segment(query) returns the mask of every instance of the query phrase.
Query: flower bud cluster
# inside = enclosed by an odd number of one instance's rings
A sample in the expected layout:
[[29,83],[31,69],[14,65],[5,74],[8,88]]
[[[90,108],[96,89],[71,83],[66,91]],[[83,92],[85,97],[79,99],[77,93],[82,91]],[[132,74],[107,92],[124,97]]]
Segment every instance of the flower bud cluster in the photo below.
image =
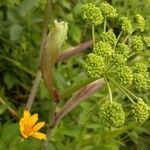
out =
[[130,34],[133,32],[133,28],[130,20],[126,17],[122,17],[121,20],[122,29],[125,33]]
[[131,105],[131,112],[130,116],[132,120],[133,121],[137,123],[138,124],[142,124],[148,119],[149,115],[149,111],[150,109],[147,104],[145,104],[143,100],[139,99],[137,103]]
[[118,43],[116,48],[116,52],[119,54],[121,54],[125,56],[126,58],[129,52],[129,49],[127,45],[123,43]]
[[150,36],[147,36],[143,37],[143,39],[145,46],[150,47]]
[[124,57],[124,55],[115,53],[116,54],[113,54],[110,60],[112,63],[116,65],[116,66],[125,64],[125,63],[127,59],[128,58]]
[[137,25],[137,29],[139,29],[142,33],[144,31],[145,27],[145,22],[144,17],[138,14],[136,16],[135,22],[136,20]]
[[101,35],[101,37],[102,41],[110,43],[112,45],[114,45],[115,41],[116,43],[116,38],[115,34],[114,34],[112,29],[110,29],[106,32],[103,32]]
[[99,7],[95,6],[95,4],[91,3],[86,3],[82,5],[81,9],[83,13],[83,18],[88,21],[95,25],[97,25],[101,24],[103,20],[103,15],[102,17],[101,11]]
[[134,70],[133,80],[134,86],[137,91],[142,92],[147,91],[149,88],[148,81],[149,73],[147,71],[147,66],[145,64],[141,63],[137,63],[134,67],[133,72]]
[[139,52],[143,50],[143,46],[144,46],[141,36],[133,36],[132,39],[132,48],[135,52]]
[[93,52],[97,55],[101,56],[102,57],[106,57],[111,56],[114,52],[114,51],[111,46],[108,42],[98,41],[100,42],[96,43],[95,48],[94,46]]
[[100,10],[101,10],[104,17],[113,18],[118,16],[116,9],[108,3],[106,2],[104,2],[100,4]]
[[142,92],[147,91],[149,88],[147,78],[144,78],[146,77],[142,74],[140,73],[135,73],[133,76],[133,82],[134,86],[137,91]]
[[[149,114],[149,107],[145,104],[143,100],[139,99],[136,103],[134,103],[134,99],[138,99],[134,94],[125,88],[133,83],[133,84],[136,91],[143,92],[147,91],[150,87],[148,83],[149,74],[146,66],[142,63],[135,63],[132,72],[131,68],[126,65],[126,61],[128,63],[127,59],[132,57],[129,57],[130,52],[134,51],[135,52],[141,52],[145,46],[150,48],[150,36],[143,37],[136,35],[131,36],[134,32],[132,24],[130,20],[126,17],[118,18],[121,24],[121,32],[117,39],[115,34],[112,29],[106,30],[106,20],[104,26],[104,31],[107,31],[101,34],[100,41],[95,44],[95,42],[93,43],[94,47],[92,52],[87,57],[84,63],[84,67],[90,77],[95,79],[103,77],[108,77],[109,81],[114,81],[114,84],[120,88],[122,88],[122,90],[130,99],[133,103],[130,109],[131,111],[129,117],[131,117],[134,122],[141,124],[148,118]],[[117,128],[123,125],[125,121],[125,114],[122,105],[116,102],[105,101],[100,107],[99,112],[101,120],[107,128]],[[95,25],[101,24],[104,18],[114,18],[118,16],[117,11],[109,4],[103,1],[98,8],[94,3],[87,3],[82,6],[83,18]],[[143,32],[145,28],[145,21],[142,15],[137,14],[135,18],[136,27],[137,31]],[[130,50],[126,43],[130,44]],[[113,76],[112,79],[110,76],[111,72]],[[121,37],[125,35],[126,37]],[[124,43],[119,42],[123,41]]]
[[103,72],[104,72],[105,66],[103,59],[101,56],[98,56],[93,53],[90,53],[87,57],[84,64],[84,67],[88,74],[91,78],[100,78]]
[[133,79],[133,75],[131,70],[128,66],[122,65],[121,67],[121,65],[117,67],[115,71],[115,80],[120,84],[123,86],[127,86],[131,84]]
[[134,72],[137,73],[143,73],[147,72],[147,66],[143,63],[136,63],[134,67]]
[[106,102],[102,104],[99,109],[100,120],[102,121],[107,128],[117,128],[123,125],[125,121],[125,114],[123,110],[123,108],[121,104],[116,102]]

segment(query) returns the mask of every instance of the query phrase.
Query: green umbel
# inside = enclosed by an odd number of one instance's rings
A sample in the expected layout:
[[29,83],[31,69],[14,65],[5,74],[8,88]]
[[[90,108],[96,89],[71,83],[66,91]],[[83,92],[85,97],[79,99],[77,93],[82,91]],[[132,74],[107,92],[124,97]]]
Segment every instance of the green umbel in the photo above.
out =
[[104,17],[109,18],[113,18],[118,16],[116,9],[111,5],[109,3],[105,2],[104,2],[100,4],[100,10],[101,10]]
[[143,37],[143,39],[145,46],[150,47],[150,36],[147,36]]
[[137,103],[133,104],[132,104],[131,108],[131,112],[130,113],[132,121],[136,122],[136,123],[141,125],[142,124],[148,119],[149,115],[149,108],[147,104],[145,104],[143,100],[139,99]]
[[142,74],[140,73],[135,73],[133,76],[133,83],[136,90],[140,92],[144,92],[148,90],[150,86],[148,85],[148,81],[146,77]]
[[115,80],[120,84],[124,86],[127,86],[131,84],[133,79],[133,75],[131,70],[128,66],[122,65],[123,66],[119,66],[116,68],[115,75]]
[[130,20],[126,17],[122,17],[121,19],[121,23],[123,32],[128,33],[126,34],[131,34],[133,32],[133,28]]
[[114,34],[112,29],[108,30],[107,32],[103,32],[101,35],[101,37],[102,41],[110,43],[112,45],[114,45],[116,41],[116,37],[115,34]]
[[104,71],[105,67],[105,65],[102,57],[100,56],[98,56],[96,55],[92,53],[88,55],[85,61],[84,66],[84,67],[88,74],[91,78],[100,78]]
[[100,42],[96,43],[95,48],[94,46],[93,52],[97,55],[104,57],[111,56],[114,52],[114,51],[111,46],[108,42],[98,41]]
[[132,43],[132,48],[135,52],[139,52],[143,50],[143,46],[144,46],[141,36],[133,36],[132,38],[132,42],[131,45]]
[[116,47],[116,53],[124,55],[126,58],[129,52],[129,48],[126,44],[122,43],[118,43]]
[[121,104],[116,102],[110,102],[108,101],[104,103],[100,106],[99,111],[100,119],[104,124],[107,128],[117,128],[123,125],[125,121],[125,115]]
[[82,5],[81,9],[83,14],[83,18],[88,21],[92,24],[97,25],[101,24],[103,20],[103,16],[102,16],[100,8],[95,6],[95,4],[91,3],[86,3]]
[[144,17],[138,14],[137,13],[136,18],[135,20],[137,25],[137,29],[139,29],[142,33],[144,31],[145,27],[145,22]]

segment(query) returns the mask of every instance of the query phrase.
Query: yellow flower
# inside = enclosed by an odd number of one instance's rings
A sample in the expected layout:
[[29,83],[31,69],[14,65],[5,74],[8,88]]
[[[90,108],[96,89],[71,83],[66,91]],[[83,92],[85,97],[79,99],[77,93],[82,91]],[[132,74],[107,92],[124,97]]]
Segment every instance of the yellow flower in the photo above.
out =
[[35,114],[31,115],[29,111],[24,111],[23,117],[20,119],[19,123],[21,135],[25,138],[27,138],[31,136],[38,139],[42,140],[42,139],[46,140],[46,135],[40,132],[37,131],[40,130],[45,124],[45,122],[42,122],[36,123],[38,120],[38,114]]

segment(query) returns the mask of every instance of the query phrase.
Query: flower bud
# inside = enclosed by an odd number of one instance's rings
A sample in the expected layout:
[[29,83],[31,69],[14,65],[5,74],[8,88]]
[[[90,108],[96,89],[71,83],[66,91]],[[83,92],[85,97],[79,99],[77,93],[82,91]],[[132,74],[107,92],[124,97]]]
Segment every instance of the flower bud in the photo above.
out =
[[134,72],[137,73],[147,72],[147,66],[143,63],[136,63],[134,67]]
[[136,20],[137,25],[137,29],[139,29],[142,33],[144,31],[145,27],[145,22],[144,17],[138,14],[136,16],[135,22]]
[[103,72],[104,72],[105,66],[103,59],[103,58],[92,53],[88,55],[85,61],[84,66],[84,67],[88,74],[91,78],[100,78]]
[[107,128],[117,128],[123,125],[125,121],[125,115],[121,104],[116,102],[106,102],[102,104],[99,109],[100,120],[102,121]]
[[126,17],[122,17],[121,20],[122,29],[125,33],[130,34],[133,32],[133,28],[130,20]]
[[95,48],[94,46],[93,52],[97,55],[104,57],[111,56],[114,52],[114,51],[111,46],[108,42],[104,42],[100,41],[97,43],[96,42]]
[[97,7],[92,3],[86,3],[82,5],[81,9],[83,13],[83,18],[88,21],[95,25],[98,25],[102,23],[103,19],[103,17],[99,8]]
[[114,45],[115,44],[116,38],[115,34],[114,34],[112,29],[108,30],[107,32],[103,32],[101,35],[101,37],[102,41],[110,43],[112,45]]
[[123,66],[119,66],[116,68],[115,75],[115,80],[120,84],[124,86],[127,86],[131,84],[133,79],[132,71],[131,70],[128,66],[122,65]]
[[126,58],[129,52],[129,49],[127,45],[123,43],[118,43],[116,49],[116,53],[124,55]]
[[125,55],[120,54],[113,54],[110,61],[114,64],[118,66],[118,65],[122,65],[125,64],[125,63],[127,59],[127,58],[123,56]]
[[148,85],[147,78],[145,78],[145,76],[143,74],[139,73],[135,73],[133,76],[133,82],[135,89],[139,92],[143,92],[148,90],[149,86]]
[[143,39],[145,46],[150,47],[150,36],[147,36],[143,37]]
[[139,99],[137,103],[133,104],[132,103],[131,109],[130,116],[133,122],[134,121],[135,123],[142,124],[148,119],[149,115],[149,108],[147,104],[145,104],[143,100]]
[[143,46],[143,42],[141,36],[134,36],[132,37],[132,41],[131,45],[132,43],[132,48],[135,52],[139,52],[142,51],[144,44]]
[[100,4],[100,10],[101,10],[104,17],[112,18],[117,17],[118,14],[117,13],[116,9],[108,3],[106,2],[104,2]]

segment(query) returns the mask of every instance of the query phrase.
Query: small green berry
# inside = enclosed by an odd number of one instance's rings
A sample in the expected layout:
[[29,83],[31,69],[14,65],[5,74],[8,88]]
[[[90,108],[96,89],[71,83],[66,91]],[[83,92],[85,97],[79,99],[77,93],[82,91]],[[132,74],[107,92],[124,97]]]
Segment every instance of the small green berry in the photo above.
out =
[[114,102],[106,102],[102,104],[99,109],[100,120],[102,121],[107,128],[116,128],[120,127],[124,124],[125,120],[125,116],[122,105],[120,103]]
[[150,36],[147,36],[143,37],[143,39],[145,46],[150,47]]
[[84,67],[88,74],[91,78],[100,78],[104,71],[105,67],[105,65],[102,57],[96,55],[92,53],[90,53],[87,57],[84,64]]
[[104,2],[100,4],[100,10],[101,10],[104,17],[113,18],[118,16],[116,9],[111,5],[109,3],[105,2]]
[[144,17],[138,14],[136,16],[135,22],[136,20],[137,25],[137,29],[139,29],[142,33],[144,31],[145,27],[145,22]]
[[126,17],[122,17],[121,20],[122,29],[125,33],[130,34],[133,32],[133,28],[130,20]]
[[123,66],[118,66],[115,71],[115,80],[120,84],[124,86],[127,86],[131,84],[133,79],[133,75],[131,70],[128,66],[122,65]]
[[143,74],[137,73],[136,72],[133,76],[133,82],[134,86],[137,91],[142,92],[147,91],[149,87],[148,86],[147,78],[145,78]]
[[82,5],[81,9],[83,13],[83,18],[88,21],[95,25],[97,25],[101,24],[103,20],[103,15],[102,17],[101,11],[98,6],[97,8],[95,5],[96,4],[90,3],[86,3]]
[[111,46],[108,42],[98,41],[100,42],[96,43],[94,48],[93,51],[95,54],[103,57],[111,56],[114,52],[114,51]]
[[101,37],[102,41],[110,43],[112,45],[114,45],[116,40],[116,38],[115,34],[114,34],[112,29],[110,29],[106,32],[103,32],[101,35]]
[[130,114],[132,121],[134,121],[136,123],[141,125],[142,124],[148,119],[149,115],[149,109],[148,105],[144,103],[144,101],[140,99],[139,101],[138,99],[138,102],[134,104],[132,104],[131,109],[131,114]]
[[139,52],[143,50],[143,45],[144,47],[143,42],[141,36],[134,36],[132,37],[132,41],[131,45],[132,43],[132,48],[135,52]]

